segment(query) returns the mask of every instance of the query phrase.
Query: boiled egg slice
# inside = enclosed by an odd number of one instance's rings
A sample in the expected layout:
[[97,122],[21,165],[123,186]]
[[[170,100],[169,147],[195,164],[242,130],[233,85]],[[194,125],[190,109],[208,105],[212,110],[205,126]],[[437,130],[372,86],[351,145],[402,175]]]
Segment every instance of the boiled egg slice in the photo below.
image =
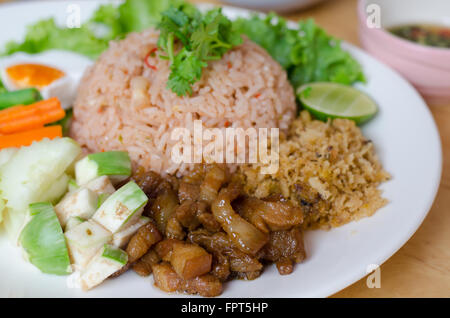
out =
[[66,109],[72,106],[75,98],[79,82],[84,72],[93,62],[89,59],[81,55],[67,51],[57,50],[52,50],[37,54],[17,53],[7,57],[0,58],[0,75],[3,83],[7,90],[15,90],[32,87],[38,89],[44,99],[55,97],[60,99],[62,107]]
[[20,89],[25,88],[34,87],[41,90],[49,86],[56,81],[66,75],[64,72],[56,68],[40,64],[34,64],[31,63],[27,64],[19,64],[10,66],[5,69],[5,74],[4,76],[6,85],[11,87],[15,89]]

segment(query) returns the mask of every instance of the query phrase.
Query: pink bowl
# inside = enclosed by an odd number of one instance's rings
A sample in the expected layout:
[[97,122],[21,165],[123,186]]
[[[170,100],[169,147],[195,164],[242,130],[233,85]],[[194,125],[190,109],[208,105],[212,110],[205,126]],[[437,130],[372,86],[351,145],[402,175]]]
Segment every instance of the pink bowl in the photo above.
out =
[[[421,23],[444,24],[450,20],[450,0],[430,0],[426,1],[420,0],[359,0],[358,5],[359,34],[361,45],[371,54],[398,71],[415,86],[428,102],[435,104],[450,104],[450,49],[438,48],[421,45],[399,38],[384,29],[388,27],[413,23]],[[370,5],[375,5],[370,13],[371,19],[378,9],[381,24],[379,28],[370,26],[366,9]]]

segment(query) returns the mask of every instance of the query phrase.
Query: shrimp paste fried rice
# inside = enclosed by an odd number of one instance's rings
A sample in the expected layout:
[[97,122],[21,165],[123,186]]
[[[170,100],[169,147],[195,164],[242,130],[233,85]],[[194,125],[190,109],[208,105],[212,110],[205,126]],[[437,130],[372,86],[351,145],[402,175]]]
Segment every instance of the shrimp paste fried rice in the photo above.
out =
[[204,69],[202,79],[193,85],[193,93],[189,96],[180,97],[165,87],[170,71],[169,61],[158,57],[158,53],[149,55],[149,52],[156,48],[159,32],[151,29],[139,33],[132,33],[124,40],[111,43],[110,47],[86,73],[80,84],[78,95],[74,105],[74,118],[70,134],[90,152],[96,152],[108,150],[125,150],[129,152],[135,169],[139,166],[165,175],[170,174],[182,175],[193,168],[192,164],[175,164],[171,159],[171,151],[177,140],[171,140],[172,130],[176,127],[187,128],[192,131],[194,120],[202,120],[203,127],[208,128],[216,127],[263,128],[279,128],[286,131],[295,114],[296,106],[293,89],[288,81],[286,72],[282,68],[265,50],[247,39],[239,46],[225,54],[221,60],[210,62],[208,67]]

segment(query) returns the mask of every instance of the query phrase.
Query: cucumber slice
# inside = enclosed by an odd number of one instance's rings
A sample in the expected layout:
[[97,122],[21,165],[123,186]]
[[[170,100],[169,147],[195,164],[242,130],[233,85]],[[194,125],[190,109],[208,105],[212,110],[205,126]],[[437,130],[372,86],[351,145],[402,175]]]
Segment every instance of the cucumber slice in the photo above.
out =
[[88,189],[84,188],[80,188],[79,190],[72,192],[67,193],[66,196],[55,206],[56,213],[61,224],[64,227],[70,217],[78,216],[85,219],[89,219],[96,212],[97,206],[98,196],[92,191]]
[[0,224],[1,224],[3,220],[3,216],[5,208],[5,204],[4,200],[0,198]]
[[41,199],[44,202],[51,202],[52,204],[56,204],[64,195],[67,191],[70,177],[66,174],[65,173],[58,178],[42,196]]
[[100,208],[100,207],[106,200],[110,195],[106,193],[103,193],[98,196],[97,207],[97,209]]
[[128,260],[128,256],[126,252],[112,245],[105,244],[102,255],[102,257],[107,258],[122,265],[123,265],[127,264]]
[[100,284],[112,274],[120,269],[127,264],[128,260],[128,256],[126,252],[116,247],[111,245],[105,244],[102,249],[97,252],[97,253],[91,260],[82,273],[80,277],[80,284],[83,290],[88,290]]
[[17,152],[18,150],[18,148],[6,148],[0,151],[0,167],[7,163]]
[[144,192],[140,189],[138,185],[132,181],[123,186],[107,199],[94,214],[93,219],[100,224],[113,233],[117,233],[129,225],[135,223],[137,219],[141,216],[142,210],[148,201],[148,199]]
[[43,272],[51,274],[64,275],[71,273],[70,261],[67,248],[62,229],[52,205],[49,203],[35,203],[29,205],[29,211],[31,219],[23,229],[20,235],[19,241],[25,251],[29,261]]
[[41,202],[49,197],[48,191],[53,191],[55,182],[62,180],[61,177],[66,170],[78,156],[81,152],[81,148],[76,142],[69,138],[59,138],[51,140],[46,139],[39,142],[34,143],[30,146],[20,148],[12,157],[9,161],[0,168],[0,191],[2,198],[6,201],[5,227],[9,235],[11,240],[16,241],[24,222],[27,213],[28,205],[35,202]]
[[65,229],[66,232],[74,228],[80,224],[86,221],[86,220],[80,217],[70,217],[66,224]]
[[131,161],[127,152],[119,151],[109,151],[111,152],[106,152],[91,154],[79,161],[75,166],[75,172],[78,185],[83,185],[100,176],[109,176],[114,184],[115,183],[123,181],[131,175]]
[[109,177],[105,176],[101,176],[89,182],[84,186],[94,192],[98,195],[98,197],[97,210],[104,202],[109,196],[115,192],[115,189],[110,180]]
[[66,232],[65,235],[69,250],[70,257],[76,270],[83,270],[88,263],[100,248],[105,244],[110,242],[112,238],[112,233],[91,219],[78,225]]
[[76,180],[72,178],[70,178],[68,182],[68,191],[71,192],[78,190],[80,188],[76,182]]
[[108,176],[101,176],[89,182],[85,185],[85,187],[96,193],[100,196],[101,195],[106,194],[110,195],[114,193],[115,189],[110,180]]
[[137,231],[140,227],[150,222],[150,218],[143,216],[141,216],[137,222],[131,225],[130,225],[121,231],[114,234],[112,244],[117,247],[122,248],[124,248],[131,238]]

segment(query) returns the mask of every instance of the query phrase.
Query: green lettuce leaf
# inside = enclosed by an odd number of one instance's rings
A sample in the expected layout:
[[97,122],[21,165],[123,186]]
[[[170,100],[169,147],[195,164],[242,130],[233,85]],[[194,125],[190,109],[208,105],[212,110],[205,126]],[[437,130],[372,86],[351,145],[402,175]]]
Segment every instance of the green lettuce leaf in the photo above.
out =
[[12,41],[6,44],[4,54],[9,55],[18,52],[37,53],[51,49],[59,49],[73,51],[87,56],[91,58],[95,58],[108,47],[108,40],[96,37],[92,31],[85,25],[80,28],[64,28],[57,25],[53,18],[40,21],[32,25],[28,26],[27,33],[23,42]]
[[155,26],[161,21],[161,13],[171,7],[178,6],[184,2],[181,0],[128,0],[119,6],[120,18],[119,18],[125,32],[138,32],[150,27]]
[[112,40],[118,38],[122,36],[126,33],[123,25],[121,19],[119,9],[115,6],[111,4],[107,4],[99,7],[94,13],[90,20],[86,24],[97,37],[102,38],[108,40]]
[[109,4],[100,6],[94,13],[91,19],[85,23],[79,28],[68,28],[57,25],[53,19],[42,20],[32,25],[28,26],[26,35],[23,41],[10,41],[0,55],[9,55],[18,52],[37,53],[51,49],[59,49],[71,51],[85,55],[95,60],[101,53],[107,49],[110,40],[119,39],[123,37],[128,33],[134,31],[140,31],[146,28],[157,25],[161,18],[161,12],[178,3],[182,3],[182,0],[127,0],[123,4],[116,6]]
[[350,54],[342,49],[340,41],[327,34],[324,30],[317,26],[313,20],[300,21],[296,29],[289,29],[285,20],[273,14],[269,14],[265,19],[255,15],[248,19],[240,18],[234,22],[236,28],[267,50],[275,60],[277,60],[288,73],[291,84],[296,88],[306,83],[320,81],[341,83],[349,85],[359,81],[365,81],[361,66]]

